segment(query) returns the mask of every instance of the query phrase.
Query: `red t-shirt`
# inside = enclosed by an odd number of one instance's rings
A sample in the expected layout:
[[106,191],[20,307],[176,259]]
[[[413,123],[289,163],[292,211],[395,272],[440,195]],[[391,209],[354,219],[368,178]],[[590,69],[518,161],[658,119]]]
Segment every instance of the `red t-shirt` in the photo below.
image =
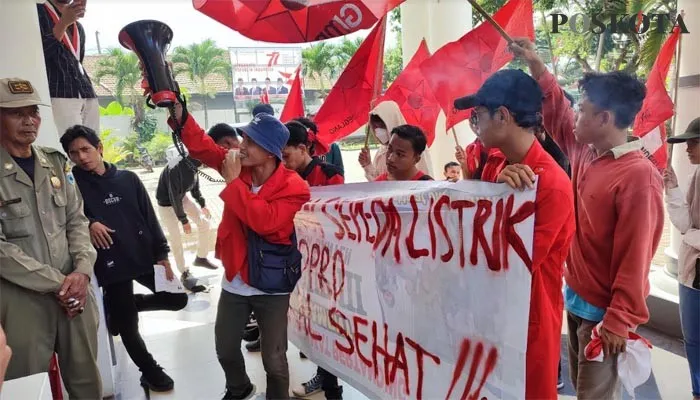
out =
[[[433,180],[433,178],[419,170],[415,176],[410,179],[410,180],[414,181],[423,180]],[[377,177],[374,181],[388,181],[388,172],[385,172]]]

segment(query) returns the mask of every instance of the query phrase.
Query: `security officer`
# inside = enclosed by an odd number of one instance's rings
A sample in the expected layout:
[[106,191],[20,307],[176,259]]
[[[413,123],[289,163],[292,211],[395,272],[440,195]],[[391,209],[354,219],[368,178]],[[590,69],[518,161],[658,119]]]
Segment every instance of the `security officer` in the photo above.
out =
[[68,171],[66,157],[57,150],[33,145],[40,127],[41,119],[38,105],[44,105],[30,82],[16,78],[0,79],[0,323],[6,329],[7,342],[14,352],[7,371],[7,380],[47,371],[53,354],[57,352],[64,384],[71,399],[98,399],[102,397],[101,381],[97,363],[97,338],[98,312],[90,281],[97,254],[90,241],[87,218],[83,215],[83,204],[74,179]]

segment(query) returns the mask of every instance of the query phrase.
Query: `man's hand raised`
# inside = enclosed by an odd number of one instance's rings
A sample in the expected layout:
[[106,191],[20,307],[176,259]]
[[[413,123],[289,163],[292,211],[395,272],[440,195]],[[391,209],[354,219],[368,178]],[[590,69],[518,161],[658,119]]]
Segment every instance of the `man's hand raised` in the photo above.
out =
[[536,51],[534,43],[528,38],[514,38],[512,43],[509,46],[509,50],[513,53],[515,57],[521,59],[527,63],[529,67],[531,75],[537,80],[546,70],[546,66]]

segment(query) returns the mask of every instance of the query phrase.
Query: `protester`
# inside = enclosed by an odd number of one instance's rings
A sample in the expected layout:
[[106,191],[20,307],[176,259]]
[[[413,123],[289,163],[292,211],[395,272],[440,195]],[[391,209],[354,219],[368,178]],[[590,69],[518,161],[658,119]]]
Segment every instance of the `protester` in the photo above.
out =
[[0,315],[0,323],[6,330],[7,343],[14,353],[7,370],[7,379],[13,379],[48,371],[52,355],[57,352],[64,385],[71,399],[102,399],[102,385],[97,363],[97,340],[98,312],[90,283],[97,254],[91,243],[87,219],[83,213],[83,205],[65,156],[56,149],[34,145],[41,123],[39,105],[44,105],[30,82],[17,78],[5,78],[0,80],[0,156],[2,171],[0,176],[0,301],[3,311]]
[[[340,174],[344,176],[344,167],[341,150],[337,143],[332,143],[328,152],[325,154],[318,156],[319,160],[325,163],[333,165],[339,170]],[[318,135],[318,126],[310,119],[308,119],[313,117],[302,117],[294,119],[303,124],[306,128],[310,130],[313,135]]]
[[[201,167],[201,162],[190,157],[183,159],[178,155],[172,167],[170,163],[163,170],[160,176],[156,192],[156,196],[160,218],[168,232],[177,267],[181,275],[180,279],[187,290],[197,293],[206,290],[206,287],[193,277],[189,267],[185,263],[184,252],[180,230],[180,224],[185,234],[190,234],[192,230],[190,219],[197,227],[198,236],[197,247],[197,253],[192,265],[202,267],[213,270],[219,268],[206,258],[213,244],[213,231],[210,225],[211,212],[206,208],[206,201],[200,190],[198,173],[195,169]],[[200,208],[195,205],[188,195],[189,191]]]
[[[640,150],[641,142],[636,138],[627,136],[627,130],[641,108],[646,92],[644,85],[632,76],[623,72],[599,73],[586,73],[578,84],[582,94],[577,117],[554,76],[550,73],[528,39],[517,39],[510,50],[528,64],[531,74],[544,93],[543,118],[545,127],[571,161],[576,205],[576,221],[577,231],[567,262],[564,291],[568,325],[570,374],[579,398],[619,398],[621,390],[617,369],[617,356],[625,350],[628,333],[649,320],[649,312],[645,301],[649,291],[648,273],[663,230],[663,185],[661,176]],[[583,350],[590,341],[593,328],[601,323],[600,335],[604,346],[605,358],[603,362],[587,362]]]
[[[103,287],[107,327],[111,334],[121,336],[125,349],[142,374],[140,383],[151,390],[159,392],[173,390],[174,383],[148,351],[139,331],[138,312],[165,310],[176,311],[186,307],[188,299],[185,293],[156,292],[154,263],[164,267],[166,276],[171,280],[175,278],[168,260],[169,247],[143,183],[134,172],[120,169],[102,159],[103,146],[98,136],[92,129],[82,126],[74,126],[66,131],[60,140],[64,150],[75,165],[73,172],[84,201],[85,214],[90,221],[90,233],[92,241],[98,253],[95,272],[99,285]],[[146,295],[134,294],[133,280],[155,293]]]
[[427,146],[427,141],[425,136],[419,127],[405,124],[396,127],[392,129],[390,139],[388,143],[386,155],[386,168],[387,172],[380,174],[374,181],[427,180],[433,180],[433,178],[423,172],[419,168],[423,153]]
[[[240,128],[244,133],[239,152],[228,150],[215,144],[189,115],[184,107],[178,103],[175,112],[182,128],[182,138],[192,157],[219,171],[228,183],[220,195],[224,203],[224,211],[218,234],[216,249],[217,258],[221,259],[225,269],[215,328],[215,338],[217,355],[226,377],[226,399],[243,399],[255,392],[255,386],[250,382],[241,350],[241,337],[251,312],[254,312],[260,328],[263,364],[267,375],[267,399],[289,399],[289,373],[286,355],[287,345],[287,315],[292,285],[263,290],[252,285],[264,286],[260,282],[254,283],[248,269],[258,271],[264,259],[257,256],[257,252],[248,255],[248,247],[258,248],[262,252],[270,248],[285,256],[275,255],[276,259],[296,268],[274,268],[274,270],[296,279],[300,276],[301,256],[296,246],[294,216],[310,198],[309,187],[298,174],[282,166],[282,151],[289,137],[288,129],[273,116],[265,113],[258,114],[248,125]],[[176,122],[171,119],[169,123],[173,128]]]
[[[322,162],[317,158],[310,155],[314,153],[315,133],[306,126],[298,119],[285,124],[290,133],[289,139],[283,151],[283,160],[286,167],[297,172],[311,187],[318,186],[338,185],[344,183],[344,179],[341,173],[335,166]],[[323,390],[327,399],[332,400],[342,399],[343,387],[338,385],[338,377],[318,366],[316,375],[309,380],[293,390],[294,395],[301,398],[308,397]]]
[[240,141],[237,130],[233,127],[225,123],[219,123],[211,127],[208,132],[209,137],[218,145],[227,149],[237,149],[240,145]]
[[[535,135],[541,127],[542,93],[536,81],[520,70],[503,70],[495,73],[487,79],[475,95],[469,96],[455,100],[455,108],[462,110],[474,108],[480,141],[486,150],[497,148],[506,160],[494,173],[498,173],[496,182],[504,182],[515,188],[532,187],[537,174],[537,191],[535,205],[535,221],[531,272],[532,276],[530,311],[526,360],[526,399],[552,399],[557,397],[557,367],[559,360],[563,305],[561,290],[564,264],[575,230],[573,189],[566,173],[544,149]],[[482,176],[482,180],[491,180],[489,176]]]
[[[363,148],[360,153],[358,160],[365,171],[365,176],[368,181],[374,181],[378,177],[386,172],[386,161],[388,146],[387,148],[390,137],[389,132],[392,132],[395,127],[406,124],[406,122],[397,103],[390,101],[383,101],[376,106],[370,113],[370,129],[380,145],[379,149],[376,153],[373,160],[370,160],[370,155],[369,148]],[[429,169],[426,157],[422,156],[417,167],[425,174],[429,174]]]
[[266,113],[270,115],[274,116],[275,114],[273,107],[269,104],[263,103],[259,103],[254,107],[252,111],[252,115],[255,116],[258,114],[262,113]]
[[458,182],[461,178],[461,165],[457,162],[452,161],[445,164],[444,168],[444,172],[445,180],[452,182]]
[[37,5],[49,90],[54,120],[57,130],[61,134],[74,125],[85,125],[99,133],[99,104],[91,81],[82,64],[84,59],[86,38],[85,31],[78,20],[85,16],[86,0],[48,0]]
[[[700,399],[700,169],[697,168],[691,178],[687,195],[679,188],[676,174],[672,167],[668,166],[664,174],[664,179],[666,191],[666,201],[670,220],[683,236],[678,255],[678,268],[679,292],[681,323],[687,358],[690,369],[693,396],[696,400]],[[700,118],[696,118],[689,125],[684,134],[672,137],[667,140],[671,144],[687,143],[687,154],[691,164],[700,165]]]

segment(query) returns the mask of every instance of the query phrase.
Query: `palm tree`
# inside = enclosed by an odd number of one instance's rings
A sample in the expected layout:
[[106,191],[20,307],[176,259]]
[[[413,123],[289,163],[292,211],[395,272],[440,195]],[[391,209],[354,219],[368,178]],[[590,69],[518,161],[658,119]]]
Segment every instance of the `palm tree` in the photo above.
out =
[[356,52],[364,40],[364,38],[360,37],[351,40],[346,37],[344,37],[341,42],[336,48],[335,54],[336,58],[336,64],[339,71],[342,71],[347,65],[352,57]]
[[231,76],[231,69],[230,62],[227,51],[216,46],[215,41],[208,39],[200,43],[196,43],[185,47],[181,46],[174,49],[172,60],[175,66],[174,75],[186,74],[193,83],[197,86],[197,92],[203,96],[203,105],[205,116],[205,127],[209,127],[208,116],[208,112],[207,97],[214,98],[215,90],[209,83],[208,79],[214,74],[222,75],[229,83]]
[[124,105],[124,94],[128,95],[128,100],[127,104],[131,105],[135,113],[132,125],[136,130],[145,118],[143,98],[137,88],[142,79],[142,74],[137,56],[131,52],[126,53],[122,49],[114,48],[109,51],[107,56],[98,60],[96,72],[94,78],[99,85],[102,78],[109,76],[113,77],[116,81],[114,95],[119,103]]
[[109,76],[116,78],[116,82],[114,94],[120,104],[124,105],[124,97],[125,91],[130,97],[128,104],[134,104],[140,96],[135,89],[142,78],[142,74],[139,65],[139,60],[135,53],[130,52],[126,54],[122,49],[117,48],[109,50],[107,57],[98,60],[96,72],[94,78],[99,84],[102,78]]
[[330,77],[333,73],[335,68],[334,57],[335,59],[335,53],[334,46],[326,42],[321,42],[302,50],[302,57],[304,68],[303,73],[305,77],[316,79],[319,83],[322,92],[324,89],[323,78],[330,79]]

